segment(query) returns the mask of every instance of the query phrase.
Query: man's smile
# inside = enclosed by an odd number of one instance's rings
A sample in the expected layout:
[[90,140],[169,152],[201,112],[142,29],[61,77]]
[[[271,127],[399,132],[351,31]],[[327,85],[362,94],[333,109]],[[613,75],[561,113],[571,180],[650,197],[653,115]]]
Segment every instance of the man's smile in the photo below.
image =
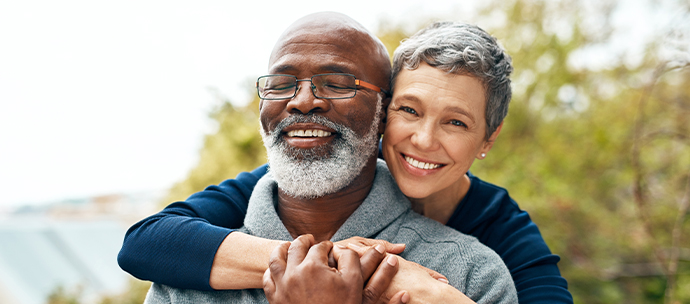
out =
[[292,130],[288,132],[287,133],[288,137],[302,137],[306,138],[313,137],[327,137],[331,135],[331,132],[320,130]]
[[304,149],[310,149],[329,143],[336,137],[337,131],[317,123],[295,123],[284,128],[281,133],[287,144],[294,147]]

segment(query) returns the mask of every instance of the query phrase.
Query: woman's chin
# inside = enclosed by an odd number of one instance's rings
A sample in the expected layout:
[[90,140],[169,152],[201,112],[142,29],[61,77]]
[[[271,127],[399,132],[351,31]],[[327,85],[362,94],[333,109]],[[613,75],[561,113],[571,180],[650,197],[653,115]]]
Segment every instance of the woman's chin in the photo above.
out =
[[405,186],[401,186],[399,185],[400,188],[403,193],[408,199],[413,200],[422,200],[430,195],[430,192],[426,189],[420,189],[419,185],[415,186],[411,185],[408,186],[410,187]]

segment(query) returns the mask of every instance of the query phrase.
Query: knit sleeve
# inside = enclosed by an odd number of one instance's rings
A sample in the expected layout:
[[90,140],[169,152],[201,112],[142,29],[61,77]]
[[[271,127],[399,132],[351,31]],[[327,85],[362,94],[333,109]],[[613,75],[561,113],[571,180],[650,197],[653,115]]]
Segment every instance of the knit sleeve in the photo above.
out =
[[241,173],[234,179],[227,180],[218,185],[209,186],[203,191],[194,194],[185,201],[173,203],[160,212],[144,219],[129,228],[118,256],[118,262],[121,268],[137,278],[178,288],[205,290],[212,290],[209,284],[210,272],[217,249],[228,234],[242,226],[251,192],[259,179],[268,172],[266,164],[249,173]]
[[468,280],[466,281],[465,294],[478,304],[513,304],[518,303],[516,290],[508,270],[497,255],[492,253],[483,255],[481,259],[475,260],[468,274]]

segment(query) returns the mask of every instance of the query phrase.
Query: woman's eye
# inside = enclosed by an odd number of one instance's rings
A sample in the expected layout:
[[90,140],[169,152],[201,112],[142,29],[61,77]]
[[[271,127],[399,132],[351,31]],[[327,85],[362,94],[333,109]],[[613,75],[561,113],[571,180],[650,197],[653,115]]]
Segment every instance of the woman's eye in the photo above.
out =
[[466,127],[466,126],[462,121],[456,120],[451,120],[450,123],[455,126]]
[[406,112],[411,114],[415,114],[416,116],[417,112],[413,109],[408,107],[404,107],[404,106],[400,108],[402,110]]

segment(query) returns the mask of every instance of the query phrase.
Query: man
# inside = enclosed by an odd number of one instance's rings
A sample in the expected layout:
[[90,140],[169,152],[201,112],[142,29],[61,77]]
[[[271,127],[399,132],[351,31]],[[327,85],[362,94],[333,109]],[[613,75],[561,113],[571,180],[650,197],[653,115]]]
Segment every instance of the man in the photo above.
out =
[[[377,238],[408,245],[401,257],[440,272],[448,278],[450,284],[478,303],[517,303],[516,291],[506,267],[497,255],[474,239],[413,212],[404,196],[397,188],[384,163],[377,161],[377,144],[384,127],[385,109],[389,100],[385,97],[390,75],[390,65],[386,49],[377,38],[352,19],[336,13],[319,13],[302,18],[289,27],[276,44],[269,60],[269,75],[260,78],[258,85],[262,99],[260,107],[261,130],[271,166],[271,173],[260,180],[253,192],[242,232],[266,238],[290,241],[299,236],[309,234],[294,241],[295,249],[310,247],[309,254],[316,252],[323,259],[332,246],[327,240],[337,241],[355,236]],[[222,291],[203,291],[185,290],[154,284],[147,297],[147,303],[170,303],[225,302],[250,303],[267,301],[262,290]],[[336,274],[342,274],[344,295],[339,302],[360,303],[364,272],[350,251],[344,250],[339,254]],[[267,289],[273,294],[290,294],[277,285]],[[279,248],[277,255],[286,255],[288,244]],[[293,254],[287,257],[286,264],[297,263]],[[271,271],[282,269],[272,263]]]

